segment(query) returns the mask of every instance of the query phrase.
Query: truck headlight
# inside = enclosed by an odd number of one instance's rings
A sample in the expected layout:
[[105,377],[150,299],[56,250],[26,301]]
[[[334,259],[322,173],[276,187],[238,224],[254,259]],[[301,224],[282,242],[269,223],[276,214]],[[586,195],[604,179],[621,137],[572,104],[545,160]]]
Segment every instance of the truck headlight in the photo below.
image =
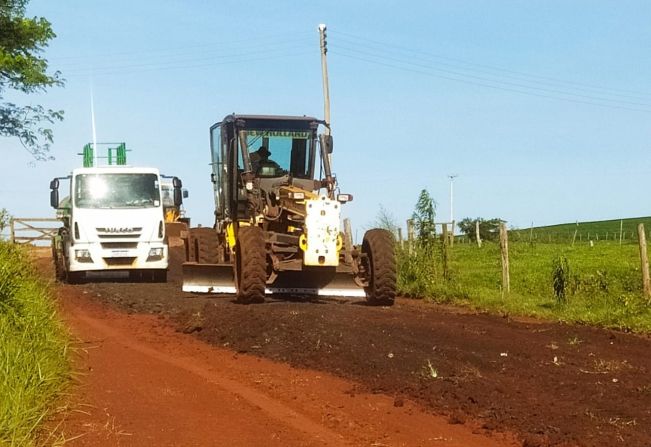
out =
[[75,250],[75,257],[78,262],[92,262],[92,258],[90,254],[89,250],[83,249],[81,250]]
[[151,261],[161,260],[163,257],[164,250],[161,246],[157,248],[151,248],[149,252],[148,259],[146,260]]

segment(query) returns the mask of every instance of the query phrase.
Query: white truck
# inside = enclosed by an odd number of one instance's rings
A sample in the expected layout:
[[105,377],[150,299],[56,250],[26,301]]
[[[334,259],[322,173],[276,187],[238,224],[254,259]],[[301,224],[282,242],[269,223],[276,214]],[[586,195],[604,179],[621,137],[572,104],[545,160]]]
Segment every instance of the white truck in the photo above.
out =
[[[120,158],[121,164],[94,167],[84,153],[85,167],[74,169],[70,175],[53,179],[50,184],[51,194],[50,201],[52,207],[57,209],[57,216],[64,223],[52,241],[52,250],[57,278],[72,283],[99,277],[121,277],[158,282],[165,282],[167,278],[168,258],[168,247],[166,239],[160,173],[156,168],[126,166],[126,157]],[[174,202],[180,206],[182,200],[181,181],[174,177],[173,184]],[[69,196],[59,202],[59,182],[69,180]]]

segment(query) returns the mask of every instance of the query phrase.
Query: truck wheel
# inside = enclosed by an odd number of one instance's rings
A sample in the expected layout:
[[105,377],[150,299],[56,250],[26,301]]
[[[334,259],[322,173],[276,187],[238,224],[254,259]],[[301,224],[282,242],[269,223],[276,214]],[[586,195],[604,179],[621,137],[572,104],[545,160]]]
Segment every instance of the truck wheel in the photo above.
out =
[[390,306],[394,304],[396,293],[396,277],[395,242],[391,233],[386,230],[380,229],[371,229],[365,233],[362,246],[362,252],[365,256],[364,261],[368,285],[365,289],[367,297],[367,302],[372,305],[377,305]]
[[196,242],[196,258],[198,263],[202,263],[215,264],[220,262],[220,251],[221,249],[218,236],[214,229],[202,227],[203,228],[195,228],[194,235]]
[[71,284],[80,284],[85,277],[85,272],[81,272],[77,271],[73,272],[69,271],[66,271],[65,275],[65,279],[66,283]]
[[259,303],[264,302],[267,275],[266,268],[266,247],[264,234],[261,228],[257,227],[240,227],[237,236],[235,263],[235,272],[238,301],[245,303]]
[[161,269],[157,269],[159,270],[153,270],[152,277],[152,281],[155,283],[166,283],[167,281],[167,270]]

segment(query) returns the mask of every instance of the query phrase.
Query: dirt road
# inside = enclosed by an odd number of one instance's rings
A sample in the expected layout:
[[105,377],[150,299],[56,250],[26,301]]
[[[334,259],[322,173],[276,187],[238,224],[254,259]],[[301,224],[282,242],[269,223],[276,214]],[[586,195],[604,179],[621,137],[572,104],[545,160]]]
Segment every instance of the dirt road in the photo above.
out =
[[[231,297],[206,297],[180,293],[179,277],[172,272],[169,284],[98,283],[60,288],[60,300],[74,330],[94,347],[83,360],[93,369],[82,379],[84,398],[93,405],[94,430],[79,439],[80,445],[148,445],[400,445],[651,446],[651,341],[646,337],[584,327],[533,321],[519,321],[400,299],[393,308],[375,308],[344,300],[298,301],[268,300],[265,304],[246,306],[235,303]],[[71,427],[84,431],[83,415],[79,413]]]
[[447,418],[429,414],[410,402],[383,395],[357,392],[355,384],[318,371],[293,368],[287,365],[211,346],[194,338],[174,331],[168,322],[152,316],[128,314],[107,308],[82,288],[64,286],[59,289],[59,299],[65,317],[79,341],[77,364],[82,371],[74,400],[77,404],[63,426],[71,445],[100,446],[128,445],[141,446],[345,446],[519,446],[509,435],[488,436],[475,426],[450,425]]

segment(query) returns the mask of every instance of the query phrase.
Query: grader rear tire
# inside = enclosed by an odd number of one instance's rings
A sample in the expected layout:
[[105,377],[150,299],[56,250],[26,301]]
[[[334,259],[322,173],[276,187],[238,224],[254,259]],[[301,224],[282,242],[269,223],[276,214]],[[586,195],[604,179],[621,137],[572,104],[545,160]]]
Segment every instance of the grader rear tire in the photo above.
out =
[[263,231],[258,227],[240,227],[238,233],[237,238],[235,262],[235,268],[237,288],[237,296],[239,302],[246,303],[259,303],[264,302],[267,275],[266,260],[266,245]]
[[390,306],[394,304],[396,293],[396,283],[397,279],[395,253],[395,242],[392,234],[386,230],[380,229],[371,229],[365,233],[362,246],[362,253],[366,255],[366,265],[368,285],[365,290],[367,297],[367,302],[372,305]]

